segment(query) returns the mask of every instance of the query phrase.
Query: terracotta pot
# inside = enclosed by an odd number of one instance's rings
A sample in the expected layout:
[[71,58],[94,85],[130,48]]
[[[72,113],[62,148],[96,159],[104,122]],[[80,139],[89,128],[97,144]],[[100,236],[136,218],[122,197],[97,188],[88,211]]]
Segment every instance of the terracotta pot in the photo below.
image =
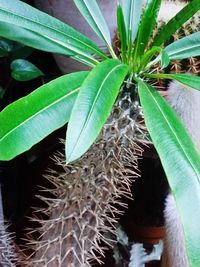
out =
[[156,227],[147,226],[143,226],[132,223],[131,222],[128,226],[129,230],[130,239],[136,242],[149,244],[154,245],[158,243],[159,243],[160,240],[164,238],[165,230],[164,231],[164,226]]
[[[105,47],[105,45],[93,31],[90,27],[86,21],[82,16],[72,0],[35,0],[35,4],[37,8],[57,18],[71,26],[79,31],[84,34],[98,44],[99,47]],[[106,20],[109,27],[111,33],[111,37],[113,37],[116,26],[116,12],[117,0],[96,0]],[[87,68],[82,64],[69,58],[61,56],[55,55],[56,62],[63,73],[67,73],[80,70],[80,69]]]

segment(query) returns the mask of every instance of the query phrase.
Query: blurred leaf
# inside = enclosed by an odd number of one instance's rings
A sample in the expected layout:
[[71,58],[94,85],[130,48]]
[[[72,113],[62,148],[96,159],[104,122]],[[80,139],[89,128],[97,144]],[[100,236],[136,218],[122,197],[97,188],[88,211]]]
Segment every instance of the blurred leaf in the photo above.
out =
[[0,114],[0,160],[9,160],[27,150],[47,136],[52,132],[67,123],[75,100],[80,87],[82,83],[88,74],[88,72],[76,72],[78,73],[69,74],[62,76],[42,86],[30,94],[16,101],[5,108]]
[[[185,85],[193,88],[197,90],[200,90],[200,77],[198,76],[193,75],[189,74],[147,74],[147,75],[145,74],[146,78],[147,77],[158,79],[168,79],[175,80]],[[189,91],[189,88],[188,89]]]
[[160,47],[153,47],[145,53],[142,58],[140,63],[140,67],[139,70],[146,69],[147,65],[151,59],[155,56],[156,52],[157,53],[161,54],[159,56],[161,61],[161,65],[162,69],[167,67],[169,65],[170,61],[168,54]]
[[40,76],[44,75],[35,65],[28,61],[23,59],[17,59],[13,61],[12,60],[11,67],[11,75],[15,80],[20,81],[26,81],[34,79]]
[[34,48],[30,47],[20,43],[16,42],[14,42],[14,47],[9,56],[12,60],[19,59],[24,59],[31,55],[34,51]]
[[200,32],[197,32],[192,34],[174,42],[166,47],[165,48],[164,50],[166,51],[171,60],[179,60],[191,57],[200,56]]
[[68,126],[67,134],[66,155],[67,162],[71,162],[74,161],[83,155],[89,148],[95,140],[99,134],[111,111],[113,105],[118,94],[120,87],[124,80],[124,79],[128,72],[128,67],[117,60],[113,59],[110,59],[103,62],[98,65],[93,69],[85,80],[81,88],[72,111]]
[[11,52],[13,48],[13,42],[9,40],[3,39],[5,38],[0,38],[0,57],[8,56],[9,52]]
[[198,11],[200,10],[200,1],[198,0],[195,0],[191,1],[179,12],[166,24],[159,30],[157,36],[156,36],[152,45],[155,46],[159,46],[167,41],[176,31],[177,30],[189,19]]
[[164,49],[161,49],[161,54],[160,52],[161,56],[161,69],[163,69],[167,67],[169,65],[170,61],[170,60],[169,56]]
[[1,86],[0,87],[0,99],[3,99],[5,93],[5,89]]
[[182,123],[170,106],[159,94],[153,87],[141,81],[140,80],[138,89],[140,99],[144,112],[144,116],[146,125],[160,158],[177,205],[177,211],[180,216],[184,231],[185,243],[190,267],[195,267],[200,266],[200,250],[199,246],[200,234],[200,222],[199,218],[200,214],[200,156],[197,151]]

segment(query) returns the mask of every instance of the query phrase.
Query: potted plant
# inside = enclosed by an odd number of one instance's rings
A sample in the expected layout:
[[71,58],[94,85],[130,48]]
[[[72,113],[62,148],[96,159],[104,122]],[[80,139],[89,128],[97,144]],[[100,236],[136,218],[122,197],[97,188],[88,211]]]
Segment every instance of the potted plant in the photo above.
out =
[[[5,37],[45,51],[66,55],[91,67],[91,71],[83,71],[65,75],[39,88],[29,95],[11,104],[0,113],[0,160],[9,160],[27,150],[46,136],[68,122],[66,149],[66,161],[57,159],[57,163],[62,167],[62,174],[50,175],[49,179],[55,184],[55,200],[44,199],[50,204],[47,212],[51,219],[42,223],[42,232],[40,241],[36,241],[37,251],[32,260],[35,266],[44,266],[48,264],[60,266],[89,266],[91,258],[95,258],[94,249],[102,253],[99,243],[100,238],[110,244],[110,240],[101,232],[107,232],[116,220],[107,216],[117,210],[112,206],[124,193],[128,194],[130,180],[137,175],[133,168],[137,166],[137,154],[141,154],[141,150],[135,140],[144,140],[148,137],[140,122],[144,115],[147,130],[158,153],[177,204],[185,235],[185,245],[190,266],[199,266],[200,256],[198,244],[199,234],[194,230],[199,228],[198,216],[200,211],[199,190],[200,158],[186,130],[175,113],[151,83],[158,79],[166,79],[175,80],[199,91],[199,77],[193,75],[180,73],[176,74],[163,72],[173,60],[179,60],[199,55],[199,31],[165,46],[171,35],[200,8],[200,1],[193,0],[155,34],[155,37],[151,40],[161,2],[160,0],[149,0],[141,17],[142,1],[126,1],[117,7],[117,22],[120,39],[120,54],[118,58],[112,46],[109,30],[96,1],[73,0],[78,8],[95,32],[105,43],[110,53],[110,58],[90,40],[69,26],[39,11],[20,1],[0,1],[0,35]],[[189,221],[196,221],[195,227]],[[154,66],[158,72],[154,74]]]

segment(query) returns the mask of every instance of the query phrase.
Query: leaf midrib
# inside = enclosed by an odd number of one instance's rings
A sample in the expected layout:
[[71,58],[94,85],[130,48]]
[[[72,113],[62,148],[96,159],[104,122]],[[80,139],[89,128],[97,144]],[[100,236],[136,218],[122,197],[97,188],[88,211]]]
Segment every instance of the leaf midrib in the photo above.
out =
[[[6,13],[10,13],[9,12],[15,16],[15,17],[19,16],[20,18],[25,19],[33,23],[37,23],[36,24],[41,26],[45,28],[45,27],[49,29],[51,32],[52,30],[60,34],[62,34],[68,38],[72,38],[71,39],[76,41],[77,42],[82,44],[89,48],[90,50],[94,51],[94,50],[98,52],[96,53],[99,54],[102,52],[95,49],[95,47],[92,47],[86,43],[81,41],[81,40],[74,37],[70,35],[65,32],[63,32],[55,28],[51,27],[50,27],[47,25],[45,25],[37,21],[32,20],[32,19],[25,16],[24,16],[12,11],[12,10],[0,7],[0,11],[1,10]],[[60,23],[64,24],[61,22],[60,22]]]
[[182,145],[181,141],[179,139],[174,131],[174,130],[171,126],[162,110],[160,107],[159,103],[157,101],[153,95],[148,87],[148,86],[145,85],[145,86],[149,92],[152,98],[159,110],[166,122],[168,126],[171,130],[182,150],[186,158],[193,169],[194,169],[196,177],[197,177],[199,181],[199,178],[198,171],[195,166],[192,162],[190,158]]
[[78,87],[78,88],[70,92],[66,95],[65,95],[62,97],[58,99],[52,103],[39,110],[39,111],[35,113],[30,117],[29,117],[25,120],[23,121],[11,130],[5,135],[1,138],[0,137],[0,142],[1,142],[9,135],[13,132],[15,131],[22,126],[27,122],[35,117],[42,112],[50,108],[51,106],[56,104],[66,98],[75,93],[79,90],[80,90],[80,87]]
[[98,22],[97,24],[94,16],[93,16],[91,11],[89,7],[88,6],[87,1],[83,0],[85,4],[85,6],[93,20],[95,24],[95,25],[100,32],[100,34],[103,39],[106,43],[110,45],[110,42],[107,42],[107,37],[106,39],[103,33],[98,25]]
[[91,107],[86,121],[85,121],[81,131],[80,132],[77,139],[78,140],[73,147],[71,154],[70,153],[68,161],[71,157],[71,156],[74,152],[80,141],[80,137],[85,130],[85,129],[87,126],[89,122],[89,120],[93,112],[94,107],[98,99],[101,92],[101,90],[107,79],[113,71],[114,71],[118,68],[122,67],[122,65],[118,65],[114,67],[106,76],[102,82],[102,83],[95,98]]
[[131,2],[130,14],[129,21],[128,30],[131,30],[131,35],[133,30],[132,28],[133,14],[134,4],[132,0]]

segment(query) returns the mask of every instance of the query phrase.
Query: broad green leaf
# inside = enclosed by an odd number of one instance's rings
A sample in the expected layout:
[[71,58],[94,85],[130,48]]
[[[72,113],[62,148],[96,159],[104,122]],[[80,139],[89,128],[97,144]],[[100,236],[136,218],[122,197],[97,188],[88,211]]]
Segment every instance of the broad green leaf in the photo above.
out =
[[12,60],[11,67],[11,75],[15,80],[22,81],[26,81],[34,79],[40,76],[44,75],[35,65],[28,61],[23,59],[17,59],[13,61]]
[[141,22],[138,29],[138,34],[136,39],[136,43],[134,51],[134,58],[137,59],[141,57],[141,55],[143,55],[145,49],[149,41],[152,34],[153,30],[156,25],[156,21],[159,9],[160,9],[161,1],[162,0],[148,0],[146,8],[141,20]]
[[75,3],[77,7],[83,16],[87,21],[90,26],[94,31],[107,45],[111,47],[112,46],[110,34],[109,29],[105,20],[97,3],[96,4],[96,0],[73,0]]
[[66,53],[70,56],[76,55],[75,54],[75,53],[69,50],[66,50],[66,47],[51,39],[46,38],[45,36],[33,31],[29,30],[26,29],[20,26],[20,27],[13,24],[7,23],[0,21],[0,36],[22,43],[28,46],[30,46],[34,48],[49,52],[52,52],[62,54],[66,54]]
[[[95,54],[101,56],[99,57],[105,58],[105,55],[93,42],[83,35],[66,24],[26,4],[20,1],[16,0],[9,1],[5,0],[0,0],[0,21],[3,22],[8,23],[7,28],[11,23],[11,26],[17,26],[32,32],[37,33],[39,39],[39,36],[43,36],[43,40],[45,39],[55,43],[62,47],[66,50],[65,54],[69,55],[73,54],[85,57],[89,60],[93,61],[94,59],[89,53]],[[17,31],[13,37],[16,39]],[[36,41],[30,40],[34,43]]]
[[66,157],[68,163],[74,161],[83,155],[89,148],[95,140],[100,132],[110,113],[122,83],[129,70],[127,66],[123,64],[119,61],[114,59],[110,59],[103,62],[98,65],[93,69],[85,80],[81,88],[71,114],[68,126],[67,136],[66,151]]
[[126,56],[127,44],[126,39],[127,41],[126,36],[126,31],[124,19],[123,13],[121,5],[118,5],[117,10],[117,18],[118,30],[120,38],[121,48],[122,59],[123,63],[126,63]]
[[13,44],[12,41],[4,39],[5,38],[0,38],[0,57],[2,57],[7,56],[9,52],[11,52],[13,48]]
[[156,36],[152,45],[155,46],[159,46],[167,41],[176,31],[177,30],[189,19],[198,11],[200,10],[200,1],[198,0],[193,0],[184,7],[181,11],[177,13],[175,17],[174,17],[165,25],[161,28]]
[[165,171],[170,187],[175,198],[179,214],[183,225],[186,244],[186,248],[189,260],[190,267],[195,267],[200,266],[200,248],[199,244],[200,236],[200,222],[199,218],[200,214],[200,157],[195,148],[187,132],[177,116],[167,103],[152,86],[151,86],[141,81],[139,83],[139,96],[144,112],[145,122],[161,161]]
[[142,0],[126,0],[122,2],[122,5],[125,22],[126,28],[126,34],[128,38],[130,32],[131,35],[131,43],[133,43],[136,37],[140,20],[141,13],[142,7],[144,1]]
[[72,108],[80,87],[82,83],[88,74],[88,72],[79,72],[62,76],[42,86],[27,96],[20,99],[6,107],[3,111],[0,112],[0,160],[9,160],[23,152],[26,151],[45,137],[55,130],[61,127],[68,122],[71,111]]
[[193,88],[197,90],[200,90],[200,77],[188,74],[148,74],[144,76],[158,79],[168,79],[175,80],[185,85]]
[[169,45],[164,49],[167,53],[170,59],[173,60],[177,60],[186,59],[184,58],[199,56],[200,54],[200,32],[197,32],[176,41]]

